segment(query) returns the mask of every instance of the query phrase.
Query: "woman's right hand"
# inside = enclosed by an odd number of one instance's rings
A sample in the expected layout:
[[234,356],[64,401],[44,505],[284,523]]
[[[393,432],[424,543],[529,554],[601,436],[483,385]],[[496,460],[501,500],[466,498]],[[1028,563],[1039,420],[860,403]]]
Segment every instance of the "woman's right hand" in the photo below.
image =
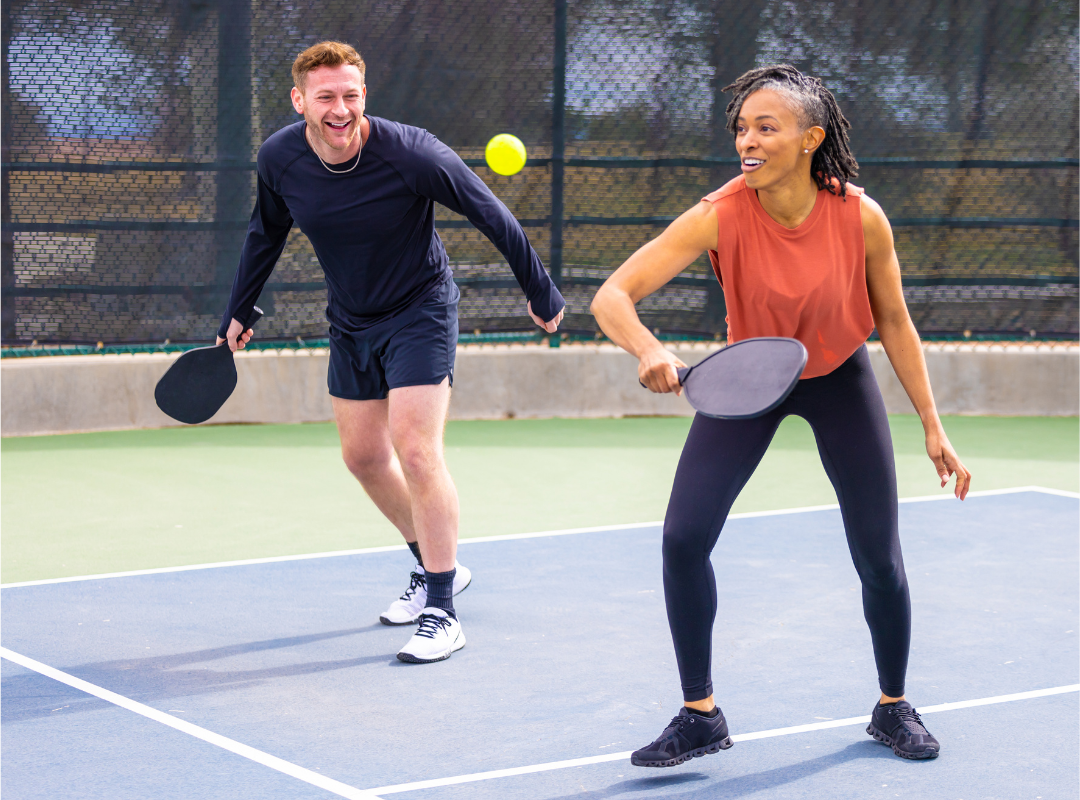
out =
[[681,395],[682,387],[678,378],[677,369],[688,366],[664,347],[660,346],[648,350],[641,355],[638,369],[640,382],[653,393],[669,393],[673,392],[677,395]]

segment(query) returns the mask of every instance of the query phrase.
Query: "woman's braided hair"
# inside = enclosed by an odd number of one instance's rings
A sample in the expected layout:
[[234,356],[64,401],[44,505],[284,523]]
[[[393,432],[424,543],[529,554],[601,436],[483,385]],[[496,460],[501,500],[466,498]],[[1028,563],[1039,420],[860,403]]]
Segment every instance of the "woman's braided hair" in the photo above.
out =
[[812,157],[811,174],[819,189],[825,189],[836,195],[837,183],[840,197],[846,196],[846,182],[858,175],[858,164],[850,149],[847,131],[851,126],[840,110],[834,96],[825,88],[820,79],[803,75],[793,66],[782,64],[764,66],[746,72],[733,83],[723,88],[724,92],[733,91],[734,97],[726,108],[727,128],[733,135],[737,133],[738,118],[747,96],[761,89],[770,89],[789,99],[794,107],[799,124],[804,130],[813,126],[821,126],[825,131],[825,138]]

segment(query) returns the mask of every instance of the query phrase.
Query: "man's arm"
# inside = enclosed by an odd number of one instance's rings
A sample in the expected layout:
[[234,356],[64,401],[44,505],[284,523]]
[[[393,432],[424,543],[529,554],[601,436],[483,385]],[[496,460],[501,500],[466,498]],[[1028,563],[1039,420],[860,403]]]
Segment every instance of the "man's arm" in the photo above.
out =
[[228,341],[232,350],[242,349],[249,336],[243,329],[240,320],[249,318],[261,292],[285,246],[292,223],[292,218],[282,198],[264,182],[260,170],[257,180],[257,196],[228,303],[217,333],[217,342]]
[[429,139],[420,157],[426,162],[415,172],[416,190],[421,194],[464,216],[494,244],[507,260],[527,299],[532,313],[545,323],[557,322],[566,303],[552,281],[518,221],[475,173],[465,165],[453,150],[428,134]]
[[900,266],[895,252],[891,227],[883,211],[876,202],[863,194],[861,211],[865,245],[866,281],[871,308],[878,335],[896,374],[909,397],[924,426],[925,442],[928,455],[934,463],[943,487],[951,475],[956,474],[955,495],[963,501],[970,488],[971,474],[962,463],[948,439],[937,411],[918,334],[910,318],[902,290]]

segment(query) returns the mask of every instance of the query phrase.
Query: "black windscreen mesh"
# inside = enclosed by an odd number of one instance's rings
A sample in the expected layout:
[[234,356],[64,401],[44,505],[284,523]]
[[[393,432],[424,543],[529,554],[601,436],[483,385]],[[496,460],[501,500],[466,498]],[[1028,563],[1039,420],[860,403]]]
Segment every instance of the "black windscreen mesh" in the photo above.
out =
[[[355,44],[368,62],[369,113],[427,128],[458,151],[516,214],[568,300],[567,330],[591,336],[596,329],[587,304],[604,277],[677,215],[738,173],[732,138],[723,128],[724,85],[755,64],[788,62],[824,80],[853,124],[852,143],[863,169],[857,182],[881,203],[893,223],[909,307],[923,335],[1078,336],[1077,13],[1075,2],[977,0],[824,3],[787,0],[601,2],[293,0],[149,0],[127,3],[3,0],[3,343],[197,341],[214,335],[253,201],[253,163],[259,142],[296,118],[288,100],[291,61],[302,48],[329,37]],[[531,330],[523,299],[499,253],[461,218],[440,210],[440,229],[462,290],[461,319],[465,332]],[[261,338],[323,337],[325,294],[320,269],[306,237],[295,230],[262,298]],[[712,335],[723,331],[724,299],[704,258],[638,307],[646,324],[668,334]],[[514,132],[529,147],[529,165],[513,177],[496,176],[481,162],[484,143],[499,132]]]

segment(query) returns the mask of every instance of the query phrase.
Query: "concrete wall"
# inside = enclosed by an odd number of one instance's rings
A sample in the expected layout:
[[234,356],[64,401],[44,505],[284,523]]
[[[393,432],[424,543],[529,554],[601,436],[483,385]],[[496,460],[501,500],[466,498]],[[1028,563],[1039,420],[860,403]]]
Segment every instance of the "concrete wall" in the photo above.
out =
[[[636,360],[611,345],[576,345],[558,348],[504,345],[459,348],[451,415],[453,419],[520,417],[596,417],[638,415],[688,415],[693,412],[681,397],[648,393],[637,384]],[[179,426],[155,407],[153,387],[177,355],[162,355],[81,356],[4,359],[0,364],[0,431],[4,436]],[[949,414],[1076,415],[1080,409],[1080,346],[929,345],[924,350],[940,412]],[[237,358],[238,388],[211,422],[287,423],[328,420],[333,415],[326,389],[327,352],[322,349],[242,352]],[[870,345],[872,363],[890,412],[911,413],[913,409],[879,345]],[[686,363],[695,363],[718,346],[710,344],[672,348]]]

